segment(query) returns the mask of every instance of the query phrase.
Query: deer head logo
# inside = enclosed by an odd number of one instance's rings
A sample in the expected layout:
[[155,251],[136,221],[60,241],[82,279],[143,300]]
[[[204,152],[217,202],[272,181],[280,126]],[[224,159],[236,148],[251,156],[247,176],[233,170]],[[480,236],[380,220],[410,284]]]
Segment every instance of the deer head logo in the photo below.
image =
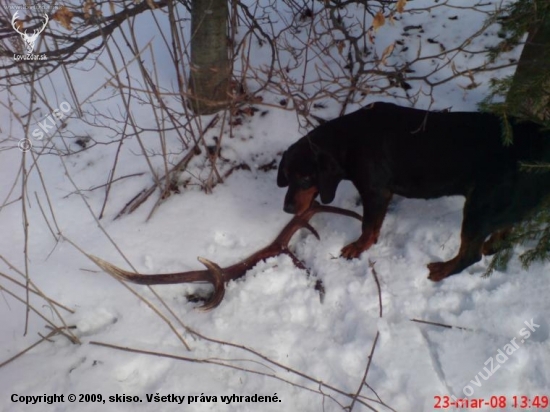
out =
[[44,14],[45,20],[43,26],[39,29],[34,30],[33,34],[27,34],[27,31],[21,32],[16,24],[18,12],[13,15],[12,22],[12,26],[17,33],[21,35],[21,37],[25,43],[26,47],[26,54],[32,54],[34,47],[36,41],[39,35],[39,34],[43,32],[49,20],[48,15]]

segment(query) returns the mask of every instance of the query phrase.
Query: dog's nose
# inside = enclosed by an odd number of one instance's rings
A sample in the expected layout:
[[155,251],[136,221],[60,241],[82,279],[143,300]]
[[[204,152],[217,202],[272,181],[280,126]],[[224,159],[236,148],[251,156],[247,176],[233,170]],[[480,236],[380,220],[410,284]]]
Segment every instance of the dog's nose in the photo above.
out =
[[293,204],[289,203],[285,203],[283,209],[286,213],[295,214],[295,206]]

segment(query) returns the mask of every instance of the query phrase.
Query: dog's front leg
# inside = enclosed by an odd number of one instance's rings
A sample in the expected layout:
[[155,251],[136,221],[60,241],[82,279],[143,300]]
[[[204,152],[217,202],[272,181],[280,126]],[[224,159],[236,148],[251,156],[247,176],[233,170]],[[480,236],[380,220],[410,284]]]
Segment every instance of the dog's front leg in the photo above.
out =
[[341,256],[347,259],[357,258],[364,251],[368,249],[377,242],[379,235],[387,210],[390,201],[392,197],[392,192],[386,191],[360,190],[363,206],[363,211],[362,234],[357,240],[344,247],[341,251]]

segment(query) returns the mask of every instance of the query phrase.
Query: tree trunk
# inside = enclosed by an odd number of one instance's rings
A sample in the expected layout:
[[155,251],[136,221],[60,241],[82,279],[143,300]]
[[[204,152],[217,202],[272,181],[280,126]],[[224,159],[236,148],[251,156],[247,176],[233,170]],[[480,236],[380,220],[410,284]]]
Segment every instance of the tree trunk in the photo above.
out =
[[539,15],[535,15],[523,50],[506,100],[509,106],[517,109],[520,115],[540,121],[550,121],[550,12]]
[[194,112],[198,114],[208,114],[213,113],[227,106],[229,101],[229,93],[230,64],[228,53],[228,43],[227,32],[228,10],[227,0],[194,0],[192,4],[191,19],[191,63],[189,79],[191,96],[190,103]]

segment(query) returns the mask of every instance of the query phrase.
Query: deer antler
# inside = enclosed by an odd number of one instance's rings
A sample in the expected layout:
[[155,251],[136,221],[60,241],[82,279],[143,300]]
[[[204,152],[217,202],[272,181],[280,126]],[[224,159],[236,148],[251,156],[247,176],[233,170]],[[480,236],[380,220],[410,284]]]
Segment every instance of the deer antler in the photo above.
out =
[[20,31],[15,23],[17,19],[18,13],[18,11],[16,11],[12,18],[12,22],[11,20],[12,26],[17,33],[23,36],[26,35],[26,29],[24,33]]
[[[16,11],[12,18],[12,26],[17,33],[23,36],[28,36],[26,30],[23,32],[20,31],[15,23],[17,19],[18,15],[18,11]],[[36,35],[41,33],[45,28],[49,21],[49,18],[47,14],[44,14],[45,21],[44,22],[43,26],[39,29],[35,29],[33,35]]]
[[39,29],[35,29],[34,31],[35,35],[38,34],[40,34],[45,28],[49,21],[49,18],[47,14],[44,14],[45,21],[44,22],[43,26]]
[[310,208],[300,215],[295,215],[292,219],[282,230],[272,243],[239,262],[225,268],[221,268],[215,263],[201,257],[197,259],[208,268],[207,269],[167,274],[148,275],[125,271],[95,256],[90,256],[93,261],[106,272],[121,280],[144,285],[171,284],[198,282],[209,282],[215,287],[212,295],[200,309],[209,310],[218,306],[224,297],[225,289],[225,283],[241,277],[259,262],[283,253],[288,255],[297,267],[305,269],[303,264],[288,248],[288,244],[294,234],[301,228],[305,228],[310,231],[319,239],[317,231],[309,224],[309,220],[317,213],[322,212],[340,214],[362,220],[361,216],[353,211],[331,206],[324,206],[314,202]]

